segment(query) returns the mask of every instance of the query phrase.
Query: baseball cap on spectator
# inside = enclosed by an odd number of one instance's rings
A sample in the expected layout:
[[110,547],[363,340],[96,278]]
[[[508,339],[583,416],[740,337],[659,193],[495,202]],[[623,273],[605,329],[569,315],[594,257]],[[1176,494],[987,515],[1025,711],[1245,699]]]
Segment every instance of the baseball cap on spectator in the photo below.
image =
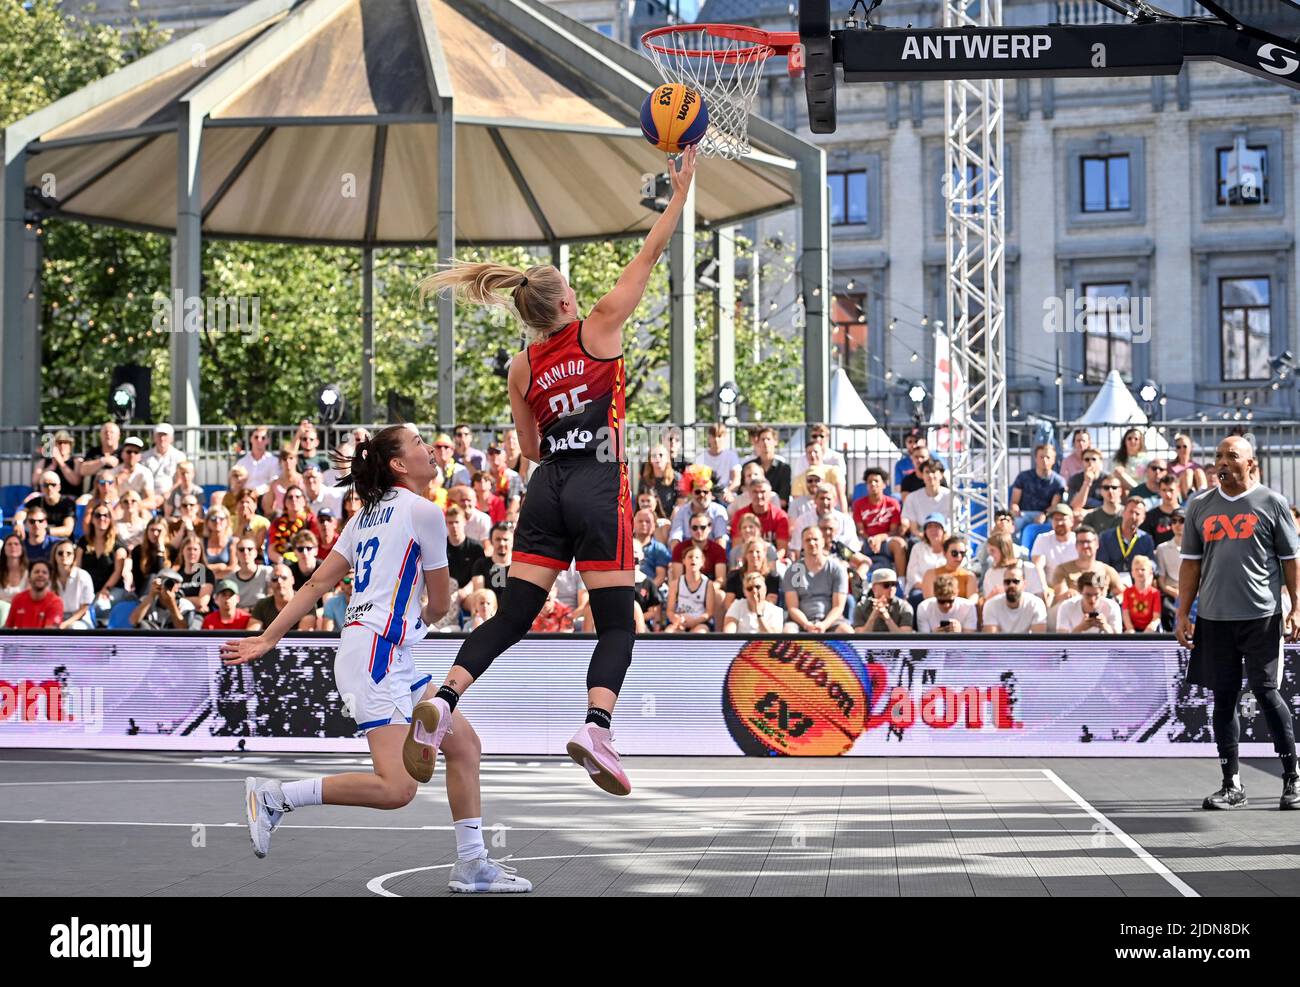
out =
[[310,461],[302,468],[301,473],[304,475],[309,472],[321,473],[321,468],[314,462]]
[[432,445],[435,446],[444,445],[450,447],[454,447],[454,444],[450,436],[446,433],[438,433],[434,438]]
[[1070,507],[1064,504],[1058,503],[1047,512],[1048,515],[1060,514],[1072,516],[1073,512]]
[[882,567],[871,571],[870,578],[871,585],[886,582],[898,583],[898,578],[896,573],[892,568]]
[[223,579],[216,585],[215,594],[219,596],[221,593],[229,591],[230,592],[238,593],[239,588],[236,582],[231,579]]
[[320,510],[316,514],[318,521],[330,519],[331,520],[335,518],[334,512],[329,507],[325,507]]
[[1177,510],[1172,513],[1171,522],[1176,523],[1181,523],[1185,522],[1185,513],[1181,510]]
[[64,442],[73,442],[73,437],[69,431],[61,429],[55,433],[53,440],[55,443]]
[[132,436],[128,438],[122,443],[124,447],[132,447],[143,450],[144,444],[140,438]]
[[183,580],[180,574],[175,568],[166,568],[159,570],[156,574],[156,578],[165,581],[169,579],[174,580],[179,583]]
[[926,526],[932,523],[936,523],[946,528],[947,524],[947,520],[946,516],[938,512],[934,512],[925,516],[922,527]]
[[503,451],[503,443],[499,440],[495,439],[487,446],[486,453],[495,455]]
[[826,478],[826,469],[822,466],[810,466],[806,471],[806,476],[814,476],[821,480]]
[[174,435],[174,429],[169,423],[158,423],[154,429],[154,434],[163,434],[171,436]]

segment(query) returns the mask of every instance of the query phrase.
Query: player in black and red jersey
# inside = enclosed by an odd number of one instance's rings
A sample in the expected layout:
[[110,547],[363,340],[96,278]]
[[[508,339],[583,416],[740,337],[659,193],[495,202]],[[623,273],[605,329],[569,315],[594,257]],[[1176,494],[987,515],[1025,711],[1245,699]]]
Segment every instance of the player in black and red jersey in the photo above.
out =
[[625,456],[625,371],[622,353],[622,327],[641,301],[651,272],[667,245],[684,207],[697,160],[692,146],[669,167],[674,196],[613,289],[582,319],[574,291],[556,267],[541,264],[522,271],[496,264],[455,264],[422,282],[423,295],[450,289],[472,303],[503,306],[519,315],[531,343],[511,361],[508,379],[510,401],[523,455],[540,464],[530,477],[515,536],[512,565],[503,586],[493,587],[504,596],[495,616],[476,628],[462,645],[455,664],[434,699],[416,705],[404,752],[408,771],[421,782],[431,777],[438,748],[459,698],[495,659],[523,637],[542,608],[556,576],[574,561],[588,589],[597,638],[587,677],[588,705],[587,720],[566,747],[605,792],[628,795],[631,787],[612,744],[611,717],[631,659],[634,637],[632,518],[634,511]]

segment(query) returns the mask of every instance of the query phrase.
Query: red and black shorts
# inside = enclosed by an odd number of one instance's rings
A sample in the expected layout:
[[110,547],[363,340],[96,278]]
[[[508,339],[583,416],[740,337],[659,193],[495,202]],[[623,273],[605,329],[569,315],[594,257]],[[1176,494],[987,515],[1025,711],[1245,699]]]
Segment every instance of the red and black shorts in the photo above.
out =
[[1283,616],[1279,613],[1272,616],[1250,620],[1228,621],[1211,620],[1198,617],[1194,624],[1193,645],[1189,660],[1187,679],[1190,684],[1202,686],[1216,691],[1241,689],[1243,672],[1249,688],[1279,686],[1283,648]]
[[540,464],[530,477],[515,534],[512,560],[562,570],[575,560],[577,571],[612,571],[633,569],[632,532],[633,506],[626,463],[582,459],[553,459]]

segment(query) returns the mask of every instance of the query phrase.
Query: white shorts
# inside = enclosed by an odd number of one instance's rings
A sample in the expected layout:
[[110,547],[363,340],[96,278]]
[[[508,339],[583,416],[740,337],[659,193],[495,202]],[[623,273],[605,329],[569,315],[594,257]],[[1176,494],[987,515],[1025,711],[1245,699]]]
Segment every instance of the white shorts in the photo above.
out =
[[409,723],[413,706],[420,698],[426,685],[431,681],[432,675],[418,676],[413,661],[411,640],[398,647],[367,628],[359,625],[346,627],[342,631],[334,665],[335,682],[343,703],[345,713],[355,720],[362,734],[373,728],[394,723]]

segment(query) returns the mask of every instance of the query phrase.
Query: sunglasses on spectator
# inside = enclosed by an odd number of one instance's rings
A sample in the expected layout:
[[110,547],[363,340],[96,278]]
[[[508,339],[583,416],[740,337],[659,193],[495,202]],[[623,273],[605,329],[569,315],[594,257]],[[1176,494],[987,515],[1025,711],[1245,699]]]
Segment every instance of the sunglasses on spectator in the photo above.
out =
[[107,512],[96,512],[91,516],[95,519],[100,520],[111,520],[111,514]]
[[895,588],[898,584],[894,581],[881,581],[874,584],[880,586],[885,586],[891,588]]
[[1122,488],[1117,484],[1105,484],[1099,488],[1104,491],[1111,490],[1118,490]]
[[31,523],[40,524],[44,524],[48,523],[46,518],[42,516],[35,516],[29,515],[28,519]]
[[236,551],[242,552],[254,552],[257,550],[255,546],[239,546]]
[[944,607],[952,606],[955,601],[955,598],[950,598],[946,599],[940,598],[936,598],[937,606]]
[[140,454],[140,450],[132,446],[131,447],[127,447],[122,450],[123,455],[130,454],[136,455]]
[[1022,580],[1018,579],[1004,579],[1004,585],[1017,585],[1021,584]]
[[113,481],[108,479],[100,479],[96,481],[97,485],[103,486],[107,486],[112,485]]
[[292,577],[289,575],[273,575],[270,577],[270,581],[289,581]]
[[296,547],[298,551],[307,552],[314,552],[318,550],[318,546],[314,544],[301,544]]
[[964,550],[955,550],[955,549],[948,552],[949,556],[956,558],[965,557],[968,553]]
[[57,488],[60,484],[57,482],[43,482],[39,485],[43,488]]
[[710,525],[692,525],[690,530],[695,531],[706,531],[710,530]]

